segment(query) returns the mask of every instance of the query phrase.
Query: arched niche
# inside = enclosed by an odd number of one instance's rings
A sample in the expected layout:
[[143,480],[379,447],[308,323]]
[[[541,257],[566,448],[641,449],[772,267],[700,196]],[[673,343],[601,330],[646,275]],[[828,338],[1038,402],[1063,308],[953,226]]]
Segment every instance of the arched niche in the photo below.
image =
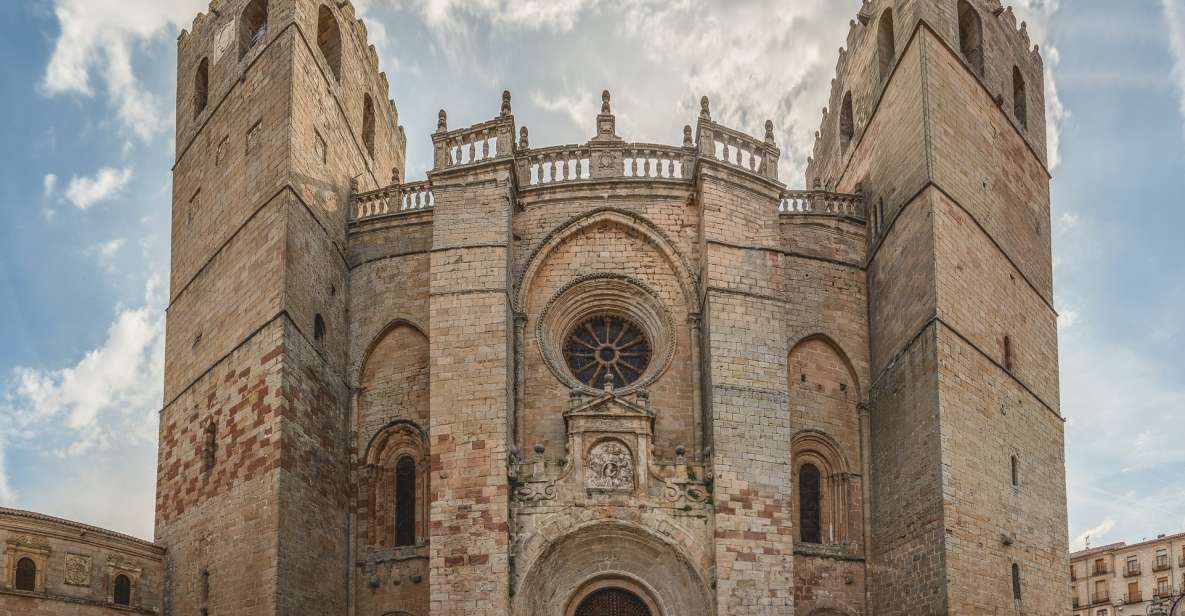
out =
[[422,426],[429,425],[430,388],[429,341],[421,329],[409,321],[398,319],[389,324],[370,344],[358,373],[358,398],[357,407],[360,438],[367,439],[379,427],[398,419],[408,420]]

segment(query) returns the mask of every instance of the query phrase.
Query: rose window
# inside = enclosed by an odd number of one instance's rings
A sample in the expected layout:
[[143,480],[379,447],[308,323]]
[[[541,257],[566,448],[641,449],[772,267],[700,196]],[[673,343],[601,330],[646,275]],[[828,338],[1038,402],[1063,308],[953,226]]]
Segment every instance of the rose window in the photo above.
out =
[[613,315],[598,315],[582,321],[569,332],[564,344],[563,355],[572,375],[585,384],[595,388],[603,388],[608,376],[612,375],[613,384],[618,387],[626,386],[638,380],[646,370],[651,360],[651,346],[645,334],[640,327],[628,319]]

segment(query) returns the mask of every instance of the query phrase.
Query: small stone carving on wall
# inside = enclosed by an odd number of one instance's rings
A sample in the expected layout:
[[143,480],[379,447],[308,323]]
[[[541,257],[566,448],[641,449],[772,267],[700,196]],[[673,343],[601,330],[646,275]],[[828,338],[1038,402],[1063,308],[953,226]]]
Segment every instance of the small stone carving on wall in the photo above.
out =
[[633,458],[629,449],[622,442],[615,440],[606,440],[598,443],[589,450],[588,456],[586,482],[587,488],[596,490],[629,491],[633,490],[635,480]]
[[65,583],[70,585],[79,586],[90,586],[91,580],[92,560],[90,556],[80,555],[67,553],[65,556]]

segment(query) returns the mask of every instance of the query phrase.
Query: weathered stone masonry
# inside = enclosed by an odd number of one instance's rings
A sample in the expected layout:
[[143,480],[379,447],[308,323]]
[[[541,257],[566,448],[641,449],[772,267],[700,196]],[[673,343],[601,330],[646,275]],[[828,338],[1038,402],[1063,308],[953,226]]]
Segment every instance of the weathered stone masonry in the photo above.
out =
[[476,616],[721,615],[1064,614],[1068,606],[1065,497],[1040,56],[1016,18],[996,0],[867,0],[851,25],[802,190],[789,190],[778,176],[780,151],[770,123],[755,137],[717,123],[707,98],[674,146],[632,142],[618,135],[612,100],[605,92],[593,137],[586,143],[538,147],[506,94],[490,119],[457,129],[442,109],[432,139],[434,165],[425,180],[406,181],[403,130],[364,27],[345,0],[221,0],[179,37],[172,283],[157,495],[157,544],[166,550],[162,578],[141,577],[143,610],[206,615]]

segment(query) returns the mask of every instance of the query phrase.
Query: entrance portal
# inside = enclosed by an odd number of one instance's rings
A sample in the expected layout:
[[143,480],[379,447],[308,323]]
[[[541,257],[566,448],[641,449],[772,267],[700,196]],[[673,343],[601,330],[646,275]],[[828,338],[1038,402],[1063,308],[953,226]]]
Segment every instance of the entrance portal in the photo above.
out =
[[652,616],[651,611],[641,599],[632,593],[618,588],[605,588],[594,592],[582,601],[576,611],[574,616]]

